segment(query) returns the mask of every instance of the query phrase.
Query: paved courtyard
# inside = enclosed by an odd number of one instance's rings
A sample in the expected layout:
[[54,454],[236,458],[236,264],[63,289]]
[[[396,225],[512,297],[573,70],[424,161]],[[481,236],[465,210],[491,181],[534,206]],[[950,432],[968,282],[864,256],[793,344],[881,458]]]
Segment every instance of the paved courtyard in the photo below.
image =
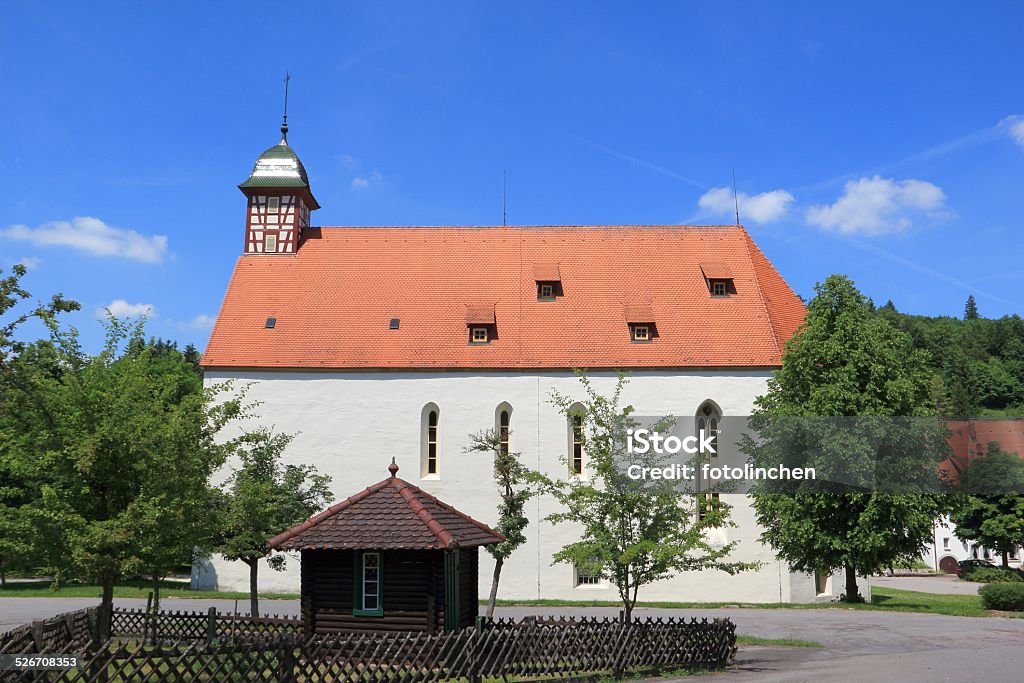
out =
[[[794,638],[821,642],[824,648],[742,648],[731,670],[707,675],[725,681],[898,681],[910,683],[940,681],[1006,681],[1012,672],[1024,670],[1024,618],[969,618],[925,614],[832,609],[805,610],[728,608],[724,609],[677,610],[637,608],[635,616],[730,617],[737,625],[739,633],[771,638]],[[28,598],[0,598],[0,629],[97,603],[92,599]],[[499,608],[499,616],[546,614],[616,616],[617,608]],[[234,608],[234,600],[165,599],[165,609],[205,610],[212,605],[228,612]],[[264,613],[298,614],[298,601],[267,601],[260,603]],[[126,607],[145,607],[145,600],[118,599],[116,604]],[[245,603],[239,602],[239,609],[245,612]]]

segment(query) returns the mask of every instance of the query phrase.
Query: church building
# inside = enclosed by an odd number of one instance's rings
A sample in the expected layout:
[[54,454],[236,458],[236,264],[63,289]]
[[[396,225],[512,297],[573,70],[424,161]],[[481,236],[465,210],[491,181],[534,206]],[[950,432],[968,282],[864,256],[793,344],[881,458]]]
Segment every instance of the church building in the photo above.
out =
[[[551,402],[552,392],[583,399],[584,391],[573,370],[585,368],[597,392],[610,394],[620,370],[630,375],[622,399],[641,415],[672,415],[695,432],[699,424],[711,429],[725,416],[747,416],[780,362],[784,345],[801,324],[805,311],[801,302],[742,226],[633,226],[317,227],[310,214],[320,209],[301,161],[288,142],[284,125],[281,141],[261,154],[241,190],[245,197],[242,247],[203,359],[207,386],[229,380],[248,385],[248,400],[259,402],[260,423],[296,436],[284,456],[292,462],[312,464],[331,477],[335,493],[361,489],[395,458],[406,480],[487,525],[497,524],[497,494],[490,455],[467,451],[470,435],[493,427],[528,467],[556,476],[586,476],[586,450],[576,424]],[[737,526],[714,531],[713,542],[739,542],[730,559],[761,562],[761,569],[732,576],[716,571],[688,572],[641,590],[640,600],[798,602],[832,599],[842,581],[790,572],[758,538],[760,532],[747,497],[741,492],[721,493]],[[544,521],[555,508],[552,499],[539,497],[529,501],[528,541],[504,563],[499,598],[617,600],[615,588],[586,568],[552,563],[552,555],[571,539],[572,529]],[[194,572],[196,588],[247,590],[246,566],[215,557]],[[260,568],[260,590],[299,592],[299,558],[293,557],[284,573]],[[493,560],[480,552],[480,595],[488,595]]]

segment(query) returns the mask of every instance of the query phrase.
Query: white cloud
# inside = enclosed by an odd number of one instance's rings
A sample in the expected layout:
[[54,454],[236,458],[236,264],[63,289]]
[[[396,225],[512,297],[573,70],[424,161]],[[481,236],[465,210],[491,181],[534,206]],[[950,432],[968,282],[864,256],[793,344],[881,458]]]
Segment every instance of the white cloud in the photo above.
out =
[[199,314],[186,323],[187,328],[194,330],[208,330],[212,329],[217,317],[204,314]]
[[144,315],[150,318],[158,317],[155,307],[151,304],[139,303],[130,303],[123,299],[116,299],[106,306],[96,309],[96,316],[100,318],[105,318],[109,314],[119,318],[128,317],[132,317]]
[[360,166],[360,163],[358,159],[348,154],[343,154],[339,156],[339,160],[343,167],[349,170],[354,170]]
[[778,220],[785,216],[794,198],[792,194],[782,189],[762,193],[751,196],[741,192],[737,194],[734,201],[732,188],[718,187],[708,191],[698,199],[698,207],[706,213],[718,215],[735,215],[736,202],[738,200],[741,220],[748,220],[754,223],[766,223]]
[[384,178],[378,171],[374,171],[371,173],[355,177],[351,182],[351,190],[361,190],[367,188],[372,184],[376,184]]
[[28,270],[34,270],[39,268],[43,261],[39,258],[35,257],[26,256],[19,259],[16,263],[24,266]]
[[914,217],[923,213],[934,217],[945,205],[945,196],[941,188],[929,182],[912,179],[898,181],[877,176],[847,182],[839,199],[831,205],[820,205],[809,208],[806,213],[807,221],[816,226],[846,234],[878,235],[906,230],[911,226]]
[[152,263],[159,263],[167,251],[167,237],[163,235],[145,236],[133,230],[109,226],[99,219],[91,217],[76,217],[69,221],[51,221],[34,228],[23,225],[13,225],[0,230],[0,238],[22,241],[39,246],[66,246],[99,256],[114,256]]
[[1014,116],[1007,119],[1009,133],[1012,139],[1022,148],[1024,148],[1024,116]]

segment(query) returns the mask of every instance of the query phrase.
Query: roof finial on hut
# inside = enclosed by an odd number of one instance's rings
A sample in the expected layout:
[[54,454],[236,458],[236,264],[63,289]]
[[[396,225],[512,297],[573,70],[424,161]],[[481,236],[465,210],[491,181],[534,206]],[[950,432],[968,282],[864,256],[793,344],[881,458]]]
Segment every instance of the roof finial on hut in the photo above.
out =
[[399,469],[398,465],[396,463],[394,455],[392,461],[388,468],[392,478],[396,477],[397,473]]

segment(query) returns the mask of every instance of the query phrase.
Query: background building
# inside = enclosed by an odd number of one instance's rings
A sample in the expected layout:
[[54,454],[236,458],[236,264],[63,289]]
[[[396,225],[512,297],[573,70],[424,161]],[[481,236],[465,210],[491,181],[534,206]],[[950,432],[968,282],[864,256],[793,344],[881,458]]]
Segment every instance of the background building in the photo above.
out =
[[[242,189],[247,198],[244,252],[238,260],[203,360],[208,385],[232,379],[249,385],[248,398],[259,402],[262,422],[297,436],[286,457],[312,464],[331,476],[335,493],[374,479],[394,456],[407,479],[485,523],[495,524],[497,499],[489,456],[467,452],[468,435],[489,428],[506,429],[511,450],[521,453],[525,465],[555,476],[586,472],[586,452],[576,441],[573,422],[551,404],[552,393],[584,397],[573,369],[585,367],[598,392],[611,393],[620,369],[631,374],[623,399],[641,415],[671,415],[696,430],[698,421],[748,414],[780,361],[784,344],[802,322],[805,307],[741,226],[311,227],[309,213],[318,208],[302,164],[282,132],[282,141],[262,154]],[[745,494],[722,494],[738,527],[715,531],[718,542],[740,541],[731,559],[762,562],[762,569],[733,576],[714,571],[688,573],[642,590],[640,600],[810,601],[839,594],[841,581],[790,573],[758,539],[760,532]],[[572,530],[544,522],[554,502],[544,496],[531,501],[528,540],[505,564],[499,597],[615,599],[615,589],[583,569],[550,562]],[[217,558],[196,572],[196,586],[233,590],[248,586],[244,566]],[[298,590],[298,560],[290,560],[288,572],[260,571],[262,590]],[[491,574],[490,557],[481,553],[481,594],[486,594]]]

